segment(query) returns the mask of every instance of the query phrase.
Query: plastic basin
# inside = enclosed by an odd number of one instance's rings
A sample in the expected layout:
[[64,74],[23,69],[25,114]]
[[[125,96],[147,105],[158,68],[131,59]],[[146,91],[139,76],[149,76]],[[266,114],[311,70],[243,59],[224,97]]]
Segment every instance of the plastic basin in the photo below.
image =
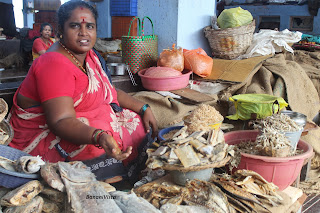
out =
[[158,134],[158,137],[160,141],[164,140],[166,139],[162,136],[168,133],[173,130],[180,129],[184,126],[170,126],[172,127],[165,128],[160,130]]
[[182,75],[173,77],[161,78],[156,78],[152,77],[144,76],[146,69],[144,69],[140,71],[139,70],[138,74],[141,78],[142,86],[146,89],[154,91],[165,91],[176,90],[181,89],[187,87],[189,83],[189,79],[192,72],[193,71],[184,71]]
[[[283,190],[292,184],[297,178],[301,170],[305,160],[311,157],[313,153],[313,149],[311,145],[300,139],[296,148],[304,150],[304,153],[295,156],[287,157],[271,157],[263,156],[241,153],[241,158],[240,162],[238,166],[235,170],[241,169],[245,169],[255,171],[267,180],[267,181],[272,182],[279,187],[279,190]],[[234,131],[224,134],[226,144],[233,145],[238,144],[242,142],[249,141],[255,141],[258,134],[258,130],[241,130],[237,131]]]

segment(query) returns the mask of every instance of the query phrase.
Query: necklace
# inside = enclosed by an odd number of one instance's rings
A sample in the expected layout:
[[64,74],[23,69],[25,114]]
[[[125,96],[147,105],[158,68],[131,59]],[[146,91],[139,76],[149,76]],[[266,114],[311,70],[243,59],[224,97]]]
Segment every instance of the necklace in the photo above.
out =
[[82,71],[87,75],[87,72],[84,68],[80,63],[78,60],[66,47],[59,41],[59,43],[66,51],[76,63],[81,70]]

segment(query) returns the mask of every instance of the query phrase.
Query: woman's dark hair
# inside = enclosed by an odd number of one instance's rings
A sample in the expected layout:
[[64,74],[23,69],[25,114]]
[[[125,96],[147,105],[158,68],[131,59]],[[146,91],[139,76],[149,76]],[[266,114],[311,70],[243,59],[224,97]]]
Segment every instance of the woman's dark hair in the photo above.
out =
[[46,22],[44,22],[43,24],[42,22],[40,29],[40,34],[46,26],[48,26],[52,29],[50,30],[53,31],[53,27],[51,26],[52,25]]
[[87,3],[83,1],[79,0],[71,0],[61,5],[57,12],[58,20],[58,28],[60,32],[58,33],[62,33],[65,22],[71,17],[71,13],[77,8],[81,7],[89,9],[92,13],[94,17],[96,22],[97,22],[98,15],[97,11],[94,7]]

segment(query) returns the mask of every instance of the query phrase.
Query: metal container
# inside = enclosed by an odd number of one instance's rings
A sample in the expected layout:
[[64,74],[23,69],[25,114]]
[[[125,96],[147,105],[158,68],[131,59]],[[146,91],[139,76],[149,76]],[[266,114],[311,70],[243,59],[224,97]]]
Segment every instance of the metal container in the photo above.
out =
[[214,168],[207,168],[209,169],[205,169],[197,171],[192,171],[186,172],[174,170],[170,172],[173,182],[179,185],[184,186],[185,186],[186,182],[189,180],[197,179],[205,181],[209,181],[210,178],[214,170]]
[[306,125],[307,121],[307,116],[301,113],[288,110],[284,110],[279,113],[283,114],[288,115],[291,119],[295,121],[299,126],[304,127]]
[[127,74],[126,70],[127,72],[128,66],[124,63],[107,63],[107,66],[111,73],[111,75],[127,75]]

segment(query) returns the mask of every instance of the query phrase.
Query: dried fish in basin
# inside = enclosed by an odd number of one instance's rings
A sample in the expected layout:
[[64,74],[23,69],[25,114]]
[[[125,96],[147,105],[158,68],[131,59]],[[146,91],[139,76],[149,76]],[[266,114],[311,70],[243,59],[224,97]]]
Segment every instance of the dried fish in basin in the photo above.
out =
[[7,158],[3,157],[0,156],[0,167],[2,168],[10,171],[14,171],[14,172],[16,171],[15,166],[15,162]]
[[24,205],[28,202],[30,201],[36,196],[43,190],[43,185],[37,180],[33,180],[9,192],[1,198],[1,206],[5,206],[9,207],[14,206],[19,206]]

